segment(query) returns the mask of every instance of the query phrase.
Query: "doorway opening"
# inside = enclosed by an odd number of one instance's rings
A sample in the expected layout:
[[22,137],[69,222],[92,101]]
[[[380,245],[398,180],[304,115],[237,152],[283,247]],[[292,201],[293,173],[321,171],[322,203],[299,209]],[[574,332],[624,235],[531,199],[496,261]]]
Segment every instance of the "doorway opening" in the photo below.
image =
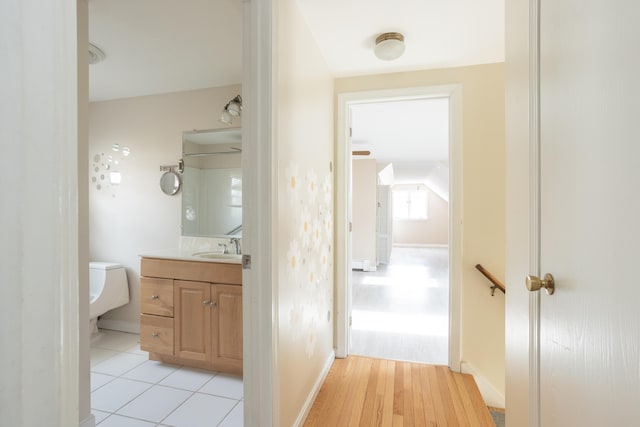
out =
[[352,280],[350,353],[371,357],[446,365],[448,358],[448,199],[449,98],[444,97],[404,100],[380,101],[349,105],[351,145],[354,155],[352,161]]
[[453,369],[459,369],[459,297],[460,255],[459,234],[460,167],[460,87],[455,86],[416,88],[339,95],[338,188],[344,187],[344,195],[338,191],[337,224],[337,352],[338,357],[355,354],[381,358],[447,365]]

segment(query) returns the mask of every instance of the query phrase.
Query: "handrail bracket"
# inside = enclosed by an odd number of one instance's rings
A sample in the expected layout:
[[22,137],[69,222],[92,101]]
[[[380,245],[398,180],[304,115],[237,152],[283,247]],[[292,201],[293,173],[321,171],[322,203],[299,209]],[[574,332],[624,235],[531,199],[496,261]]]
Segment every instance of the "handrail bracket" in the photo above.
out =
[[494,276],[480,264],[477,264],[475,267],[494,285],[490,288],[491,290],[491,295],[494,296],[495,294],[495,290],[498,289],[506,295],[506,289],[503,283]]

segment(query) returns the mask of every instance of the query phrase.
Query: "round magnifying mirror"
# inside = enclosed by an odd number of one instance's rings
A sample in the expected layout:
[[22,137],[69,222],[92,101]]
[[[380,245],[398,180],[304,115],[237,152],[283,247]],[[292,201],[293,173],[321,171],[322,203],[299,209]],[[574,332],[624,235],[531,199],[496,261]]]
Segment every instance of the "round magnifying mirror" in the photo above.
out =
[[177,194],[181,187],[181,182],[180,175],[173,171],[166,171],[161,177],[160,182],[160,186],[163,193],[167,195],[173,195]]

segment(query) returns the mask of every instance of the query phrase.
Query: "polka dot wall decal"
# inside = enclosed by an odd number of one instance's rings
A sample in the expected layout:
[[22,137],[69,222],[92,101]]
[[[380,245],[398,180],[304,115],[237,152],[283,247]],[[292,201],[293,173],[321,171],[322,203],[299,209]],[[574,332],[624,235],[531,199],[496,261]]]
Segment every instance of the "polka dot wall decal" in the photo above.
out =
[[112,144],[111,149],[111,153],[106,155],[103,151],[99,154],[95,153],[92,157],[93,163],[91,169],[95,174],[90,177],[91,182],[95,184],[97,182],[102,181],[101,184],[95,186],[95,190],[102,190],[111,189],[111,196],[115,197],[116,193],[115,190],[122,181],[124,183],[125,175],[122,171],[122,166],[114,171],[114,165],[119,165],[123,159],[131,154],[131,150],[127,147],[120,148],[120,144]]
[[314,168],[301,168],[296,164],[289,164],[281,176],[283,188],[288,189],[283,196],[285,202],[291,207],[282,219],[291,224],[286,226],[289,243],[285,267],[287,272],[283,287],[291,290],[293,298],[301,298],[292,302],[294,306],[291,319],[291,324],[298,342],[302,349],[306,347],[307,355],[312,358],[317,350],[317,335],[318,325],[327,323],[327,312],[332,309],[333,267],[331,256],[331,244],[333,240],[333,182],[330,174],[333,164],[329,162],[330,171],[318,176]]

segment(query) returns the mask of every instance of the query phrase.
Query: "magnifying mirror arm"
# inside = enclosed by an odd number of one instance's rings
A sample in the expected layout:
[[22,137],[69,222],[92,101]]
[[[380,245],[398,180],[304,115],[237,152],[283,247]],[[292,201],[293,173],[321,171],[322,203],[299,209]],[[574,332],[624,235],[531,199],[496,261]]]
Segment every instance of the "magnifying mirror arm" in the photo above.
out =
[[179,159],[178,164],[176,165],[161,165],[160,167],[160,171],[172,171],[173,169],[177,169],[179,173],[183,173],[184,171],[184,163],[183,159]]

